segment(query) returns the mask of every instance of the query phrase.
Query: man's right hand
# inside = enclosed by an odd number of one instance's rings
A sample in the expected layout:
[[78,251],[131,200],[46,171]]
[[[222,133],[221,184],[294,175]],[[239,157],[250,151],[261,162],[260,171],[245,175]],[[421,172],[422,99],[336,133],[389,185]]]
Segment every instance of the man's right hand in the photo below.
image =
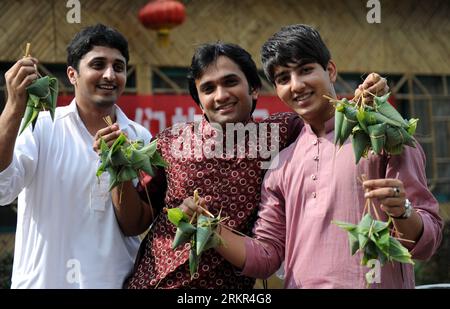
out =
[[[194,213],[208,215],[206,214],[205,214],[203,209],[206,209],[206,201],[204,198],[200,198],[198,202],[198,206],[194,201],[194,197],[189,197],[185,199],[184,199],[183,203],[178,207],[190,218],[192,217]],[[199,204],[203,208],[198,207]]]
[[11,108],[22,116],[24,113],[26,107],[27,95],[26,88],[34,81],[38,78],[38,76],[35,65],[38,63],[37,58],[27,57],[17,61],[5,74],[6,85],[7,89],[7,101],[6,105]]
[[110,148],[112,145],[122,132],[119,127],[116,123],[112,125],[105,128],[101,129],[95,134],[93,147],[94,151],[98,153],[100,152],[101,139],[103,139]]

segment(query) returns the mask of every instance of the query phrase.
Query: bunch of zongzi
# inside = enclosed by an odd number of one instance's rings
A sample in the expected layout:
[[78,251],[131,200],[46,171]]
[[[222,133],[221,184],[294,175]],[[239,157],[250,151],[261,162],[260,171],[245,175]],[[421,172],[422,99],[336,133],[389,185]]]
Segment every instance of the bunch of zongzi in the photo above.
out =
[[[360,264],[366,266],[370,260],[378,260],[382,266],[388,261],[397,261],[403,263],[407,263],[414,264],[411,258],[411,255],[407,249],[395,238],[390,235],[390,230],[391,218],[386,222],[373,219],[371,215],[367,213],[357,225],[349,223],[337,221],[331,221],[335,224],[348,232],[349,242],[352,256],[358,251],[362,251],[363,255]],[[370,284],[370,272],[366,274],[366,281]]]
[[[194,217],[190,220],[180,208],[173,208],[167,210],[169,221],[177,227],[177,230],[172,245],[172,250],[190,241],[189,268],[192,277],[197,272],[199,264],[200,257],[203,252],[209,249],[219,246],[222,242],[222,240],[216,232],[216,227],[220,224],[221,220],[220,213],[218,217],[199,215],[195,226],[192,222],[193,222]],[[196,190],[194,193],[194,201],[198,203],[198,194]]]
[[389,154],[399,154],[402,152],[404,145],[415,147],[415,141],[413,138],[416,128],[418,119],[405,120],[392,105],[388,101],[389,93],[381,97],[374,96],[374,105],[369,105],[364,103],[364,99],[354,102],[346,99],[338,100],[331,99],[335,106],[335,144],[342,146],[350,135],[352,136],[352,144],[356,161],[357,164],[361,157],[367,157],[369,151],[372,150],[379,155],[383,150]]
[[[55,112],[58,93],[58,83],[57,78],[46,76],[39,78],[26,88],[28,96],[24,118],[19,132],[19,136],[31,123],[34,131],[35,124],[37,120],[39,112],[48,110],[53,121]],[[29,56],[30,45],[28,42],[26,49],[25,56]],[[39,76],[39,73],[36,71]]]
[[98,178],[103,172],[107,171],[110,175],[110,182],[109,191],[120,183],[137,178],[138,178],[140,170],[150,175],[154,176],[153,166],[167,167],[167,164],[158,152],[157,149],[157,141],[156,139],[144,146],[143,141],[129,141],[125,135],[122,132],[110,148],[102,138],[100,148],[100,153],[101,163],[96,174]]

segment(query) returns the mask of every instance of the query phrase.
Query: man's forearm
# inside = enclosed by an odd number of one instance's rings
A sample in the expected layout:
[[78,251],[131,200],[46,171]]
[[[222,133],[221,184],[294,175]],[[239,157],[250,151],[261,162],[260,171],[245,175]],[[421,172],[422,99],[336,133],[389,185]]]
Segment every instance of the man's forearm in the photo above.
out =
[[[423,231],[423,223],[422,219],[418,213],[414,209],[413,212],[408,219],[398,220],[394,220],[394,224],[396,228],[401,234],[400,238],[416,242],[418,241]],[[414,247],[413,243],[407,242],[401,242],[408,248]]]
[[15,109],[9,104],[7,103],[3,112],[0,116],[0,172],[4,170],[11,164],[13,156],[15,143],[20,125],[22,116],[22,112]]
[[127,236],[135,236],[143,233],[148,227],[153,219],[152,214],[152,206],[143,201],[134,187],[131,181],[127,181],[126,183],[120,184],[111,191],[116,216],[123,233]]
[[245,264],[246,258],[245,237],[236,234],[226,228],[219,226],[220,230],[220,235],[223,239],[224,243],[216,249],[225,259],[238,268],[242,270]]

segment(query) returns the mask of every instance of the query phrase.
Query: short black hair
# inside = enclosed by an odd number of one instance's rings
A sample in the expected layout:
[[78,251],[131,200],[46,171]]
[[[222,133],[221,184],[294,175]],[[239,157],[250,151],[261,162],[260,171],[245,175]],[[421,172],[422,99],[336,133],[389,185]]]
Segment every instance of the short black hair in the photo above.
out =
[[103,46],[118,49],[126,60],[127,65],[128,64],[129,58],[128,43],[125,37],[115,29],[101,24],[97,24],[95,25],[86,27],[76,34],[67,47],[67,65],[73,67],[78,71],[79,63],[82,57],[96,46]]
[[[236,44],[218,42],[214,43],[209,43],[201,45],[196,49],[192,58],[191,65],[189,69],[188,76],[189,91],[191,96],[196,103],[200,105],[199,95],[194,81],[201,78],[204,72],[208,67],[210,65],[216,61],[219,56],[225,56],[227,57],[237,64],[244,74],[249,85],[249,91],[259,90],[262,86],[261,80],[258,74],[256,65],[251,56],[246,50]],[[256,106],[256,98],[253,101],[252,114]]]
[[286,66],[290,63],[319,63],[325,70],[331,58],[331,55],[327,47],[324,43],[318,31],[310,26],[302,24],[296,24],[283,27],[263,44],[261,51],[261,59],[266,77],[274,84],[274,68],[277,66]]

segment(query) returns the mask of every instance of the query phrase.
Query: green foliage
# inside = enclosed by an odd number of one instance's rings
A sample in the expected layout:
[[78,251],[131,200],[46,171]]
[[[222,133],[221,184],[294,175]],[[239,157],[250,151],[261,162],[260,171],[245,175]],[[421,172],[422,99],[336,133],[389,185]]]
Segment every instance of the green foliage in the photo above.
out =
[[113,189],[114,187],[123,182],[131,180],[138,177],[139,171],[143,171],[150,175],[154,176],[153,166],[167,167],[168,165],[161,156],[156,149],[157,143],[156,139],[147,145],[144,146],[142,141],[136,141],[130,142],[122,132],[109,149],[108,145],[101,139],[100,154],[101,163],[96,173],[98,178],[106,170],[110,175],[110,183],[109,190]]
[[379,155],[383,150],[387,153],[392,154],[399,154],[402,152],[404,145],[415,147],[415,142],[413,138],[417,125],[418,119],[411,119],[407,121],[398,113],[396,109],[389,104],[388,99],[390,94],[389,93],[381,97],[374,96],[374,106],[370,106],[362,104],[357,104],[344,98],[336,101],[335,124],[335,144],[343,145],[349,136],[352,136],[352,143],[356,161],[357,164],[361,157],[367,157],[368,152],[372,150]]
[[222,244],[222,240],[216,232],[217,227],[221,220],[220,216],[212,218],[203,215],[199,215],[196,226],[195,226],[189,222],[187,216],[178,208],[167,209],[169,221],[177,227],[177,231],[172,244],[172,249],[174,249],[181,245],[185,244],[186,242],[190,242],[189,266],[191,278],[198,270],[201,254],[208,249],[214,248]]
[[349,223],[337,221],[333,221],[331,222],[348,232],[349,243],[352,255],[353,255],[360,250],[363,254],[361,261],[361,265],[367,265],[368,261],[372,259],[378,259],[383,266],[386,262],[398,261],[396,262],[414,264],[411,258],[411,255],[407,249],[396,239],[390,235],[389,227],[391,223],[391,219],[386,222],[375,220],[372,218],[370,214],[366,214],[357,225]]
[[31,123],[33,130],[37,120],[39,112],[42,111],[49,110],[52,120],[54,120],[54,115],[56,107],[57,98],[58,92],[58,82],[56,78],[46,76],[40,78],[35,81],[29,86],[27,88],[28,97],[27,102],[27,106],[25,112],[23,121],[19,133],[20,135]]

